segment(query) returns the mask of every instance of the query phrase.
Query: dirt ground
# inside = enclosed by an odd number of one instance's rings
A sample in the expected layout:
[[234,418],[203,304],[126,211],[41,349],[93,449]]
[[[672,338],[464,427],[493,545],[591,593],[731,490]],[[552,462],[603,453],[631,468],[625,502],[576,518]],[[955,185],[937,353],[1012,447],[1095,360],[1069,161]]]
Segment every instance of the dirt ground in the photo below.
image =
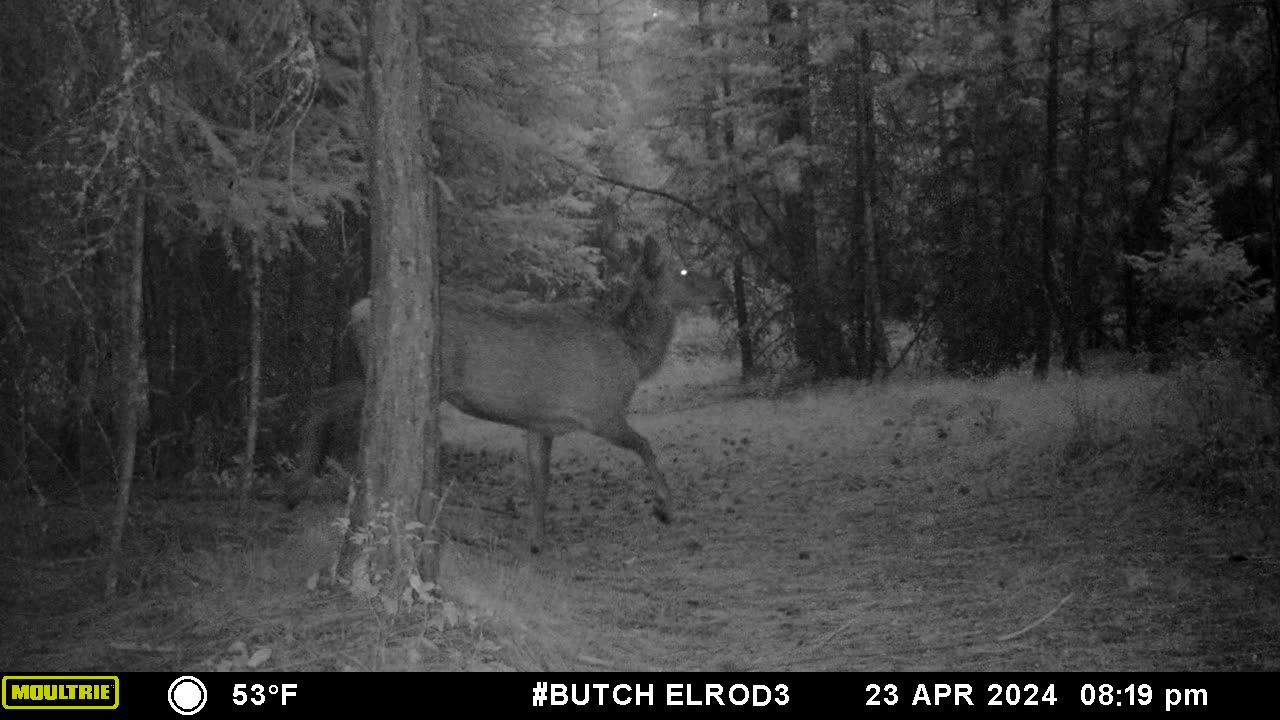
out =
[[[1042,406],[1001,402],[1018,389],[973,392],[956,403],[954,387],[881,390],[851,387],[811,390],[780,399],[681,400],[687,406],[638,413],[635,425],[652,438],[669,471],[681,515],[665,528],[646,513],[639,464],[589,437],[561,442],[549,555],[535,560],[539,573],[565,583],[563,599],[581,619],[602,654],[617,647],[616,667],[700,670],[1138,670],[1277,669],[1280,665],[1280,564],[1273,537],[1235,515],[1207,513],[1203,503],[1152,488],[1151,478],[1127,476],[1124,467],[1102,465],[1067,475],[1037,454],[1064,451]],[[515,477],[500,485],[474,484],[459,497],[459,506],[475,508],[474,537],[481,538],[494,519],[480,509],[502,505],[519,486]],[[514,546],[522,539],[523,523],[504,522],[503,539]]]
[[918,382],[747,392],[720,374],[677,365],[633,403],[633,424],[652,441],[674,491],[674,521],[665,527],[650,514],[639,460],[590,436],[570,436],[555,443],[547,550],[532,557],[524,550],[527,512],[520,432],[447,413],[449,496],[442,521],[448,538],[440,602],[394,621],[316,580],[333,548],[340,502],[316,500],[291,515],[265,500],[240,517],[224,494],[141,488],[135,512],[125,596],[107,606],[97,599],[100,565],[93,557],[107,524],[105,497],[57,502],[56,509],[11,506],[4,542],[0,666],[24,671],[221,669],[682,670],[1280,670],[1280,558],[1275,511],[1217,498],[1151,474],[1159,450],[1150,445],[1166,380],[1147,375],[1040,384],[1017,377],[988,382]]

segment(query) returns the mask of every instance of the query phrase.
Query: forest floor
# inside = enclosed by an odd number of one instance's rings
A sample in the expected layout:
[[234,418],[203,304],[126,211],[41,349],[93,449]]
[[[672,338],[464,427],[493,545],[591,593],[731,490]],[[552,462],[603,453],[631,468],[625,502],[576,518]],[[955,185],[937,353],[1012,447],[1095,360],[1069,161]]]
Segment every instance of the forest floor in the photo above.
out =
[[635,457],[588,435],[562,438],[555,444],[547,549],[532,557],[525,551],[527,515],[521,432],[446,412],[448,501],[441,520],[446,533],[441,600],[392,621],[343,591],[315,587],[332,554],[341,502],[313,500],[293,514],[266,500],[237,515],[231,493],[141,486],[135,503],[122,598],[103,605],[98,550],[109,521],[110,491],[86,492],[38,508],[28,497],[6,500],[0,540],[0,667],[29,671],[430,669],[435,670],[1280,670],[1280,506],[1276,499],[1276,409],[1228,364],[1205,364],[1161,375],[1115,370],[1039,383],[1015,373],[986,381],[907,379],[874,386],[850,383],[793,389],[743,388],[729,363],[675,357],[633,402],[632,423],[652,441],[675,495],[674,520],[664,527],[649,513],[642,467]]

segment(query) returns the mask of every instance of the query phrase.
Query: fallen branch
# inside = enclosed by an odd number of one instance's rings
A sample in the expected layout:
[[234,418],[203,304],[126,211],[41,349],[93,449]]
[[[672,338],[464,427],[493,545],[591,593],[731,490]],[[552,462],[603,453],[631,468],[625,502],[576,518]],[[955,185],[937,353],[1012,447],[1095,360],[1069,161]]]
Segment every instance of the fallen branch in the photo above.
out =
[[1061,600],[1049,611],[1044,615],[1029,625],[1017,631],[997,638],[998,642],[1008,641],[1028,632],[1046,621],[1053,615],[1067,602],[1074,597],[1074,593],[1070,593]]

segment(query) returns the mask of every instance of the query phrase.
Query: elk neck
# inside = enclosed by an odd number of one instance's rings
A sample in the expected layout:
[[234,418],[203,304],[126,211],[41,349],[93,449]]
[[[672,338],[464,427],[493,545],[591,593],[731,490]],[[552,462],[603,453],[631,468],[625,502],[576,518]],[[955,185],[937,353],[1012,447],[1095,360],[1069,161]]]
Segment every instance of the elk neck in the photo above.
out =
[[613,316],[612,321],[630,352],[641,379],[651,377],[661,366],[675,329],[678,312],[655,292],[654,287],[637,287],[631,294],[626,304]]

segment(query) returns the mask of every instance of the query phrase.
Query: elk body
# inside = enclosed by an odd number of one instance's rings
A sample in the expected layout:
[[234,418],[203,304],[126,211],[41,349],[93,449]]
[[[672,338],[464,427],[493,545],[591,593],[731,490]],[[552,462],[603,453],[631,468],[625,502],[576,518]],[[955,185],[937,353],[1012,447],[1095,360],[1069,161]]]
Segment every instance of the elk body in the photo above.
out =
[[[524,429],[531,500],[529,543],[534,552],[544,546],[546,502],[550,475],[550,454],[554,438],[575,431],[588,432],[638,455],[643,461],[654,498],[653,512],[662,522],[669,522],[670,491],[649,442],[629,425],[625,413],[639,382],[657,372],[668,349],[680,311],[718,301],[724,287],[717,281],[682,271],[651,237],[646,243],[626,301],[614,312],[603,312],[581,301],[509,305],[473,294],[442,291],[441,388],[444,400],[471,416]],[[321,429],[336,416],[360,411],[364,398],[364,382],[352,381],[318,393],[303,428],[299,469],[289,482],[285,498],[291,508],[304,496],[319,459]],[[369,301],[365,298],[352,307],[351,327],[364,358],[368,335]]]

